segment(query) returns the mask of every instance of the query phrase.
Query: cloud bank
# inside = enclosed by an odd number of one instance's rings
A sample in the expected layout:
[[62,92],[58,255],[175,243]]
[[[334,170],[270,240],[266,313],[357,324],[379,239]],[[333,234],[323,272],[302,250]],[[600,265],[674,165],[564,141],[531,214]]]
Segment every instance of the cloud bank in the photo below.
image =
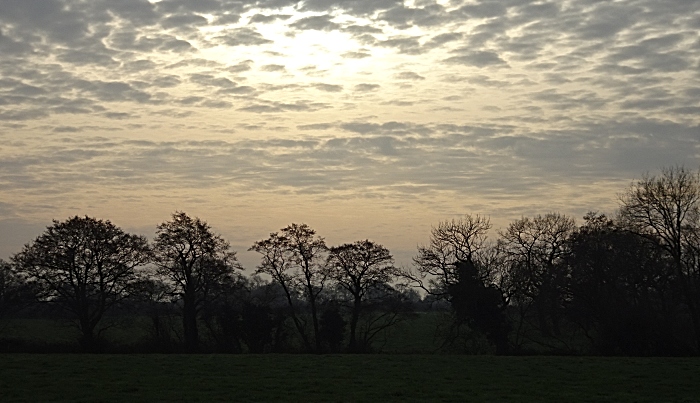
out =
[[[155,225],[170,210],[186,207],[198,212],[243,245],[293,221],[308,219],[348,237],[382,236],[405,252],[412,249],[432,222],[462,213],[482,213],[505,219],[554,210],[578,216],[589,209],[614,209],[617,195],[632,179],[670,164],[700,167],[700,3],[691,1],[542,1],[264,0],[150,1],[4,0],[0,8],[0,231],[22,234],[69,214],[95,214],[105,218],[121,217],[125,226]],[[387,222],[367,219],[362,228],[347,223],[348,217],[382,210]],[[7,256],[29,239],[5,242],[0,256]]]

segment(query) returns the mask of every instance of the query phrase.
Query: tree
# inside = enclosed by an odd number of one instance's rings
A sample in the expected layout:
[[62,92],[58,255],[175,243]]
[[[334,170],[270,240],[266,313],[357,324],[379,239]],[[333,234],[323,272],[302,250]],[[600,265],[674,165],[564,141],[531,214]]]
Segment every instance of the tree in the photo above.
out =
[[694,329],[697,351],[700,351],[700,269],[697,258],[698,244],[700,229],[700,171],[694,172],[678,166],[663,169],[660,176],[645,175],[641,180],[634,183],[621,197],[621,221],[632,231],[653,241],[666,251],[673,261],[676,279],[688,308]]
[[476,267],[469,261],[458,261],[457,266],[457,281],[447,287],[456,318],[456,326],[466,323],[472,329],[484,334],[489,342],[495,346],[497,354],[506,354],[509,350],[509,344],[508,335],[511,329],[504,311],[507,305],[502,293],[498,288],[492,285],[486,286],[480,277]]
[[327,269],[330,276],[341,287],[350,294],[352,300],[351,305],[350,336],[348,349],[352,352],[357,352],[369,346],[358,344],[357,330],[358,322],[364,306],[374,291],[380,290],[400,274],[398,269],[393,266],[393,258],[388,249],[381,245],[368,240],[364,240],[349,244],[345,244],[330,248],[328,259]]
[[231,278],[237,269],[242,269],[237,259],[235,252],[230,249],[230,245],[220,235],[214,234],[208,224],[198,218],[192,218],[183,212],[175,212],[170,221],[160,224],[157,228],[156,237],[153,244],[154,261],[158,267],[158,273],[167,279],[173,288],[173,293],[181,298],[185,351],[194,353],[199,346],[198,317],[200,312],[206,304],[216,297],[217,286]]
[[172,301],[172,287],[166,281],[151,270],[149,270],[135,285],[130,308],[133,312],[138,312],[146,317],[150,319],[150,326],[146,326],[149,336],[149,343],[153,351],[160,352],[172,352],[175,346],[173,336],[177,328],[174,318],[177,314],[177,310]]
[[86,349],[90,350],[96,347],[96,338],[104,329],[99,326],[104,314],[127,297],[131,286],[137,278],[136,268],[147,263],[149,258],[147,241],[144,237],[128,234],[110,222],[88,217],[75,216],[63,222],[53,221],[53,225],[31,243],[24,246],[23,250],[12,258],[20,273],[37,286],[37,296],[40,300],[56,304],[74,315],[82,335],[81,342]]
[[685,321],[678,317],[678,308],[681,304],[671,282],[673,275],[673,268],[663,251],[657,244],[622,227],[618,223],[602,214],[590,213],[584,217],[585,223],[572,234],[569,243],[570,250],[566,257],[570,278],[569,290],[570,298],[566,309],[568,318],[579,327],[590,341],[595,353],[604,354],[647,355],[652,354],[675,354],[688,352],[683,345],[686,334],[683,330]]
[[568,216],[555,213],[549,213],[543,216],[539,214],[532,219],[524,217],[511,223],[505,231],[501,233],[499,248],[505,253],[515,300],[524,315],[530,304],[534,305],[537,315],[540,330],[545,336],[549,336],[552,330],[558,334],[566,280],[566,272],[562,263],[567,250],[567,242],[575,227],[575,221]]
[[216,344],[217,351],[229,353],[243,353],[245,345],[248,353],[278,352],[283,351],[286,333],[284,323],[286,317],[278,302],[281,295],[277,284],[264,281],[259,277],[248,278],[238,275],[235,283],[224,284],[225,289],[222,296],[212,304],[208,304],[202,315],[202,321],[207,327],[210,336]]
[[445,330],[445,344],[452,344],[460,338],[463,325],[468,325],[471,330],[484,334],[490,342],[497,344],[499,354],[507,349],[507,338],[508,328],[504,325],[505,340],[497,336],[495,328],[489,328],[484,320],[475,318],[482,318],[482,313],[474,312],[470,307],[476,306],[491,313],[499,311],[493,319],[497,321],[502,313],[499,309],[507,305],[501,288],[504,278],[501,272],[501,256],[498,249],[488,242],[488,232],[491,228],[490,220],[486,217],[478,215],[466,215],[458,219],[440,222],[437,227],[432,227],[429,246],[418,247],[418,254],[413,260],[418,274],[404,274],[411,282],[426,291],[428,295],[438,300],[447,301],[452,309],[448,317],[449,323],[439,325]]
[[[487,234],[491,227],[490,220],[486,217],[478,215],[466,215],[461,218],[440,222],[437,227],[431,228],[430,245],[419,247],[417,256],[413,260],[418,274],[404,273],[404,276],[430,294],[442,299],[449,300],[448,286],[457,282],[458,272],[456,264],[463,261],[472,263],[479,268],[489,270],[479,263],[480,255],[486,248]],[[427,279],[428,285],[424,284]]]
[[4,329],[3,320],[11,316],[27,306],[34,297],[32,289],[27,282],[24,276],[20,275],[10,263],[0,259],[0,332]]
[[[298,224],[294,223],[275,233],[271,233],[267,239],[256,242],[249,250],[255,251],[263,255],[261,263],[256,270],[256,274],[269,274],[282,288],[291,311],[292,319],[307,351],[320,351],[322,340],[318,315],[318,300],[324,288],[327,275],[323,268],[327,249],[324,239],[316,235],[315,231],[305,224]],[[314,342],[313,347],[306,333],[303,319],[296,312],[298,308],[296,301],[297,294],[301,296],[308,304],[310,310],[314,335]]]
[[345,333],[346,322],[343,317],[336,301],[331,301],[323,312],[320,319],[320,336],[327,346],[329,351],[333,352],[337,352],[341,350],[342,343]]

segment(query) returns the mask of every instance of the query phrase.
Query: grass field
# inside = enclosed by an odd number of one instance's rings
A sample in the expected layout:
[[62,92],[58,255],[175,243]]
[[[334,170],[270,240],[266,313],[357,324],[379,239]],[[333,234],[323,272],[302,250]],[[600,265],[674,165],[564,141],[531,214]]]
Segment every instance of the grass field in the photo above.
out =
[[435,355],[78,355],[38,355],[10,354],[0,356],[0,402],[27,401],[115,402],[154,401],[280,401],[298,402],[317,401],[360,402],[409,401],[577,402],[700,402],[700,360],[693,358],[630,358],[514,357]]
[[[24,344],[25,349],[20,352],[68,352],[79,351],[78,340],[80,334],[77,328],[68,321],[45,318],[17,318],[3,326],[0,322],[0,352],[18,352],[2,348],[3,341],[10,340]],[[412,354],[421,353],[433,353],[440,348],[442,339],[436,337],[436,327],[441,315],[420,313],[408,320],[398,323],[385,334],[380,334],[372,345],[375,352]],[[150,320],[144,317],[129,318],[121,319],[118,326],[111,327],[103,335],[107,345],[107,352],[134,352],[133,347],[148,341]],[[200,336],[203,352],[216,351],[212,344],[212,339],[206,327],[200,324]],[[172,320],[177,325],[181,324],[179,317]],[[297,336],[293,328],[290,333],[292,338]],[[178,342],[177,336],[173,335],[173,339]]]

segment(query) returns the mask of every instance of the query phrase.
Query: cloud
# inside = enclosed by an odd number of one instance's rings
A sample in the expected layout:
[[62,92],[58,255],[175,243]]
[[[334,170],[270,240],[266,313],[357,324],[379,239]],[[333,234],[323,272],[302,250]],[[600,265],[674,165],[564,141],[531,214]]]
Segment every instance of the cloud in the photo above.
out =
[[229,66],[225,69],[229,72],[234,73],[239,73],[251,70],[251,66],[255,63],[251,60],[249,59],[238,63],[234,65]]
[[414,135],[418,135],[425,136],[433,133],[433,129],[423,125],[406,122],[391,121],[379,124],[379,123],[355,121],[356,122],[347,122],[339,124],[338,127],[343,130],[364,135],[370,134],[399,136]]
[[108,44],[115,49],[122,50],[144,52],[169,51],[179,52],[193,50],[195,49],[188,41],[176,38],[176,36],[164,34],[138,35],[137,31],[122,31],[111,35]]
[[137,0],[123,0],[118,2],[110,1],[103,1],[97,6],[103,7],[118,18],[127,21],[137,27],[154,25],[160,16],[156,10],[156,6],[152,2]]
[[321,91],[328,92],[340,92],[344,89],[342,85],[337,85],[321,83],[315,83],[317,84],[313,84],[314,88],[315,88]]
[[503,16],[506,14],[507,8],[504,4],[504,2],[498,1],[485,1],[483,2],[478,2],[475,4],[468,4],[461,7],[455,12],[461,15],[474,18],[491,18]]
[[376,46],[392,48],[396,49],[399,53],[415,55],[423,52],[422,48],[417,37],[395,37],[385,40],[376,40],[372,42]]
[[423,7],[408,7],[401,5],[390,9],[379,14],[378,19],[388,23],[399,29],[407,29],[413,26],[422,26],[426,27],[435,26],[445,22],[447,15],[441,5],[435,3],[429,4],[430,5]]
[[150,60],[141,59],[138,60],[127,62],[123,66],[125,70],[132,72],[136,72],[149,71],[153,70],[157,67],[156,63]]
[[85,37],[89,34],[88,21],[82,19],[83,15],[78,11],[63,6],[62,2],[58,1],[18,0],[8,0],[0,3],[0,21],[17,26],[24,32],[32,32],[52,42],[67,44]]
[[288,25],[292,28],[299,30],[307,30],[330,31],[339,29],[340,25],[332,21],[333,17],[329,15],[320,15],[316,16],[313,16],[300,19]]
[[412,106],[417,103],[414,101],[405,101],[407,100],[395,99],[397,100],[392,100],[383,102],[382,104],[385,105],[392,105],[401,107]]
[[199,26],[203,26],[208,24],[207,19],[199,15],[193,14],[183,14],[179,15],[174,15],[164,18],[161,22],[161,27],[168,29],[180,29],[189,30]]
[[[348,189],[361,185],[382,187],[405,184],[469,193],[475,189],[486,194],[506,194],[512,188],[515,196],[525,189],[522,177],[545,178],[547,172],[556,172],[558,177],[581,181],[592,175],[604,174],[619,155],[633,145],[626,133],[668,133],[659,137],[647,135],[634,139],[636,153],[661,163],[682,145],[685,152],[673,157],[674,161],[689,160],[700,141],[695,135],[698,127],[691,129],[651,120],[607,122],[607,124],[619,136],[608,138],[597,126],[581,127],[575,130],[539,134],[529,133],[517,134],[496,126],[421,125],[410,122],[345,122],[316,124],[299,128],[305,130],[327,130],[337,127],[354,135],[337,135],[326,139],[273,137],[259,140],[153,142],[113,141],[97,138],[60,144],[54,143],[27,150],[0,164],[0,180],[7,180],[8,175],[26,177],[20,188],[39,188],[51,180],[57,184],[90,185],[94,180],[81,172],[99,172],[100,176],[137,189],[145,184],[162,182],[165,173],[171,182],[199,188],[214,188],[222,177],[233,181],[254,173],[262,187],[290,186],[300,192],[341,184]],[[495,166],[502,172],[501,181],[488,185],[484,169]],[[628,158],[625,172],[632,174],[641,166]],[[60,163],[63,169],[47,175],[46,170]],[[464,182],[464,174],[474,179],[474,183]],[[363,169],[372,166],[380,170],[375,173]],[[47,192],[58,186],[50,185]],[[653,157],[655,149],[661,154]]]
[[204,100],[201,105],[205,107],[214,108],[221,108],[225,109],[233,107],[231,102],[220,100]]
[[467,52],[458,56],[453,56],[446,59],[443,61],[449,64],[457,64],[482,68],[498,66],[508,67],[508,65],[497,53],[489,51],[474,51],[470,52]]
[[414,72],[406,71],[403,72],[397,73],[394,76],[394,77],[401,80],[425,80],[425,77],[422,76]]
[[82,129],[80,128],[75,127],[71,126],[58,126],[53,129],[54,132],[59,133],[74,133],[82,131]]
[[384,31],[380,28],[369,25],[360,25],[352,24],[342,27],[342,31],[350,33],[354,35],[359,36],[365,34],[380,34]]
[[272,43],[272,41],[263,37],[259,32],[251,28],[244,27],[226,31],[225,35],[221,35],[214,38],[214,40],[225,45],[234,47],[237,46],[254,46]]
[[403,4],[403,0],[307,0],[302,3],[301,10],[319,12],[325,12],[334,9],[341,9],[354,16],[368,16],[382,10],[385,10]]
[[282,72],[286,70],[286,68],[284,65],[274,64],[267,64],[269,65],[265,65],[261,66],[260,70],[262,71],[269,72]]
[[327,104],[309,101],[300,100],[292,103],[268,101],[264,103],[258,103],[239,108],[240,111],[259,113],[270,113],[293,112],[310,112],[327,108]]
[[533,99],[542,101],[552,104],[548,107],[555,109],[565,110],[579,108],[583,107],[591,109],[597,109],[603,107],[607,102],[592,92],[583,90],[574,91],[566,94],[560,92],[555,89],[549,89],[543,91],[532,93],[529,96]]
[[616,5],[603,5],[595,8],[593,11],[586,14],[587,18],[582,21],[578,27],[576,27],[574,32],[578,34],[579,38],[585,40],[592,40],[609,39],[629,26],[635,23],[636,19],[635,16],[643,12],[641,8],[634,7],[629,5],[623,8]]
[[318,123],[317,124],[313,124],[301,125],[296,127],[300,130],[326,130],[335,127],[335,125],[331,123]]
[[238,85],[236,83],[225,77],[216,77],[212,75],[208,74],[200,74],[196,73],[190,75],[190,81],[198,84],[203,86],[225,88],[234,88]]
[[106,54],[95,53],[86,51],[67,51],[57,56],[57,59],[62,62],[83,66],[92,64],[97,65],[110,65],[114,66],[120,64],[110,56]]
[[114,102],[130,101],[139,102],[148,102],[152,96],[148,93],[135,88],[129,83],[117,81],[106,81],[96,80],[92,81],[86,80],[77,80],[74,82],[75,88],[93,96],[103,101]]
[[162,51],[181,52],[189,51],[195,49],[189,42],[184,40],[175,39],[166,42],[161,45],[158,49]]
[[153,77],[149,82],[150,84],[156,87],[165,88],[170,88],[178,86],[182,81],[178,76],[170,75],[166,75],[162,76]]
[[25,54],[31,51],[32,47],[28,44],[17,41],[3,34],[2,29],[0,29],[0,52],[6,55],[20,55]]
[[274,22],[278,20],[287,20],[293,16],[286,14],[273,14],[269,15],[261,14],[256,14],[249,18],[249,24],[258,23],[269,23]]
[[361,59],[369,57],[371,57],[370,53],[366,51],[354,51],[352,52],[346,52],[341,55],[341,56],[345,58],[356,59]]
[[134,118],[135,116],[129,113],[119,112],[108,112],[103,115],[109,119],[122,120],[131,119],[129,118]]
[[463,38],[464,34],[457,32],[452,32],[448,33],[445,33],[434,36],[423,46],[427,47],[432,48],[440,46],[447,43],[457,41]]
[[381,86],[378,84],[361,83],[354,86],[354,90],[358,92],[369,92],[378,90]]
[[592,201],[614,204],[614,183],[626,183],[643,172],[674,163],[698,166],[700,122],[700,21],[697,1],[618,1],[526,2],[515,0],[433,1],[372,0],[148,1],[4,0],[0,4],[0,182],[6,191],[0,199],[0,214],[44,217],[53,209],[96,209],[118,200],[138,211],[152,211],[142,205],[206,204],[209,212],[218,201],[255,197],[292,202],[294,195],[329,201],[364,199],[434,217],[482,206],[520,216],[519,208],[601,208]]

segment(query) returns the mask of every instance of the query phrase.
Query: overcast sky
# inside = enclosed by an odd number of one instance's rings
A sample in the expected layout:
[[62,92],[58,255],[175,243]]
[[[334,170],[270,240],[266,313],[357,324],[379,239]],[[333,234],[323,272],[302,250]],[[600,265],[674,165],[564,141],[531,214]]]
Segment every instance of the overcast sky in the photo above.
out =
[[417,244],[427,242],[431,224],[467,213],[489,215],[496,229],[519,217],[556,211],[579,219],[588,210],[614,211],[618,196],[635,178],[678,163],[696,170],[700,165],[700,0],[591,1],[457,0],[261,0],[0,0],[0,257],[8,258],[52,223],[76,214],[108,219],[127,230],[150,236],[177,209],[205,220],[234,245],[249,273],[258,259],[246,250],[252,243],[293,222],[309,224],[332,245],[368,238],[388,246],[401,264],[408,264]]

